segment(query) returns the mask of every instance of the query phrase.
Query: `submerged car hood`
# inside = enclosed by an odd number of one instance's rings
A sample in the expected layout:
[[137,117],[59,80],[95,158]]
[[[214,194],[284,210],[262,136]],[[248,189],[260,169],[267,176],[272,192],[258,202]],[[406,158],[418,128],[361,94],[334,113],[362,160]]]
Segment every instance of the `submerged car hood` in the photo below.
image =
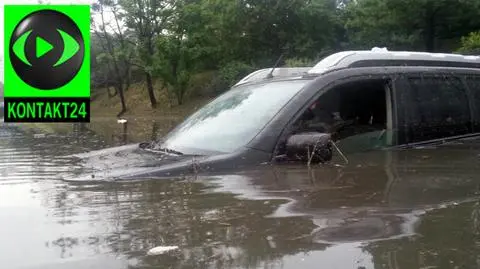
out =
[[143,149],[137,144],[132,144],[99,150],[67,156],[74,159],[80,167],[68,175],[61,175],[62,179],[68,181],[106,181],[133,177],[137,176],[147,176],[153,172],[158,173],[163,171],[165,176],[169,175],[168,170],[181,167],[186,171],[193,164],[195,160],[200,160],[206,157],[189,155],[178,155],[168,154],[161,152],[154,152]]

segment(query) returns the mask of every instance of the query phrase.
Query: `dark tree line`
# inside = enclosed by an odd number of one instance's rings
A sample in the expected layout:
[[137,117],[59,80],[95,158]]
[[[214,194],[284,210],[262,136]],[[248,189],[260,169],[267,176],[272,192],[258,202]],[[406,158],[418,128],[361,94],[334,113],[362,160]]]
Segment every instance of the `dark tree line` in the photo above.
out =
[[179,105],[183,103],[188,93],[196,89],[192,82],[196,75],[206,71],[213,71],[214,75],[210,85],[224,90],[242,76],[256,69],[272,66],[280,55],[284,55],[282,64],[290,66],[310,65],[333,52],[351,49],[369,49],[376,46],[390,49],[415,50],[434,52],[459,52],[471,54],[480,53],[480,1],[476,0],[100,0],[92,6],[94,17],[92,21],[92,79],[96,87],[110,86],[109,94],[120,96],[123,113],[128,108],[124,93],[134,81],[144,83],[152,108],[157,105],[156,93],[159,86],[167,92],[173,102]]

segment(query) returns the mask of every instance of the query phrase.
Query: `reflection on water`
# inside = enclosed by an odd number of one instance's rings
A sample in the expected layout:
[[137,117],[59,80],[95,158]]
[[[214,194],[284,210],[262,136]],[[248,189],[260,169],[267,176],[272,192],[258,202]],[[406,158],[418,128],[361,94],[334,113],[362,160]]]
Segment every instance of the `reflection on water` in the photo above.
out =
[[[331,165],[310,169],[298,166],[278,166],[186,181],[158,180],[125,183],[73,184],[55,180],[57,174],[78,168],[75,162],[63,156],[111,146],[149,140],[171,128],[172,123],[152,122],[142,126],[117,124],[115,120],[87,125],[70,125],[61,130],[25,129],[10,125],[3,125],[0,132],[0,237],[0,264],[5,268],[130,268],[309,268],[410,268],[472,268],[480,266],[480,206],[477,197],[479,189],[479,144],[474,142],[435,149],[426,148],[409,151],[372,152],[349,156],[350,164],[346,167]],[[162,256],[146,256],[148,249],[162,245],[177,245],[179,250]]]

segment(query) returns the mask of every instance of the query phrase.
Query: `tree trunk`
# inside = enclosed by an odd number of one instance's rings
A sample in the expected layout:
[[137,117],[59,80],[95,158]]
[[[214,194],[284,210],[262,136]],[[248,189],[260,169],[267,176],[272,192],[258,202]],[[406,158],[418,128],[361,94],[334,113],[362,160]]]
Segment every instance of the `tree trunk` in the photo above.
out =
[[171,94],[170,92],[169,85],[163,81],[162,84],[161,90],[164,91],[165,91],[168,102],[169,108],[172,108],[173,107]]
[[151,73],[145,72],[147,88],[152,109],[153,108],[155,108],[157,103],[154,93],[154,90],[152,78],[150,74]]
[[117,86],[117,91],[120,97],[121,105],[122,105],[122,109],[117,115],[117,117],[119,117],[123,115],[127,110],[124,94],[123,88],[123,84],[121,81]]
[[177,84],[176,89],[177,97],[177,101],[178,105],[182,105],[184,103],[185,89],[183,85],[181,84]]
[[130,87],[131,83],[131,80],[130,67],[127,67],[126,75],[125,80],[126,78],[125,85],[125,91],[128,91]]
[[425,48],[427,52],[434,52],[435,50],[435,27],[434,25],[429,23],[426,28],[425,37]]
[[426,17],[424,37],[425,44],[425,48],[427,52],[434,52],[435,50],[435,29],[436,31],[435,19],[436,11],[432,5],[432,2],[427,2],[426,11]]

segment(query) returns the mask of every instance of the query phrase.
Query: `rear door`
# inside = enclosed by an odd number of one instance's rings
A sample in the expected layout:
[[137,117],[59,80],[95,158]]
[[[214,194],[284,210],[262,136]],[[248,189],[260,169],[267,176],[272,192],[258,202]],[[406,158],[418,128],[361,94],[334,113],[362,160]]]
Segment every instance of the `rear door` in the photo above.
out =
[[469,89],[471,96],[471,102],[473,103],[472,110],[473,132],[478,133],[480,133],[480,75],[468,75],[464,78],[466,78],[466,83]]
[[399,113],[403,114],[404,135],[402,143],[414,143],[468,134],[473,132],[473,123],[471,113],[471,105],[468,98],[467,89],[461,78],[451,73],[438,74],[428,73],[419,73],[417,74],[407,74],[405,78],[401,95],[399,99],[400,105],[400,109]]

